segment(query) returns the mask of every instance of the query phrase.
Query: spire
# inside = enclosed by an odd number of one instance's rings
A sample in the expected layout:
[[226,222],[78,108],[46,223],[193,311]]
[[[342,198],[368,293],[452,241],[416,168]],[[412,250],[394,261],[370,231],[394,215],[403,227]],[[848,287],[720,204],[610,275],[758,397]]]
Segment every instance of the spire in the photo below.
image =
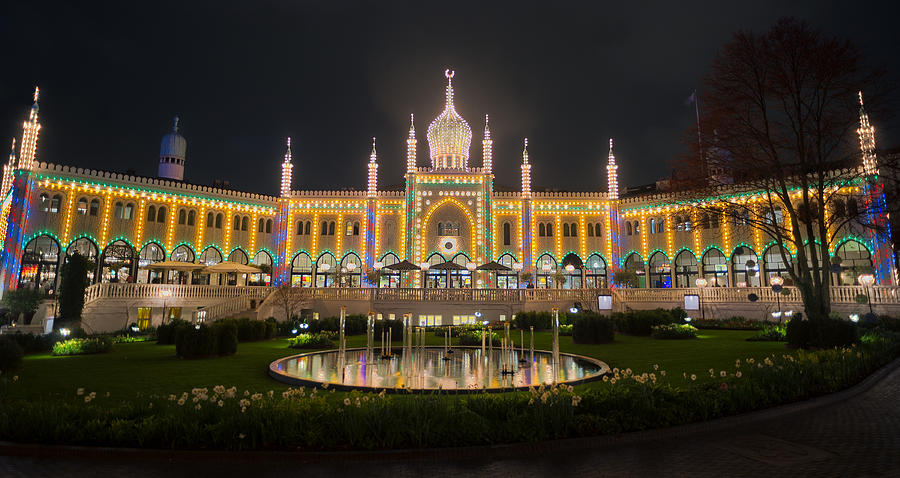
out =
[[448,68],[445,72],[445,76],[448,80],[448,84],[446,88],[446,107],[453,107],[453,94],[452,79],[456,73]]
[[291,139],[292,138],[288,137],[285,155],[282,165],[281,192],[281,197],[289,197],[291,192],[292,178],[292,172],[293,166],[292,162]]
[[177,133],[178,129],[179,118],[176,114],[175,118],[174,116],[173,132]]
[[16,154],[16,139],[14,136],[11,141],[11,148],[9,156],[8,162],[11,166],[15,164]]
[[20,144],[19,164],[18,168],[28,170],[32,169],[36,156],[36,146],[41,126],[38,121],[39,111],[39,101],[40,91],[36,85],[34,92],[33,99],[34,101],[30,111],[29,118],[23,125],[23,132],[21,146]]
[[15,147],[16,145],[16,139],[12,137],[11,148],[8,162],[3,166],[2,179],[0,179],[0,197],[5,197],[6,194],[13,185],[13,172],[15,167],[16,159]]
[[486,173],[492,173],[492,143],[491,134],[489,126],[489,117],[486,113],[485,118],[485,124],[483,144],[483,171]]
[[414,122],[414,116],[411,112],[410,117],[410,124],[407,142],[407,174],[414,173],[416,170],[416,164],[417,160],[416,155],[416,142],[417,144]]
[[521,168],[522,194],[522,199],[529,199],[531,196],[531,175],[530,173],[531,165],[529,164],[527,147],[528,143],[528,139],[524,138],[523,161]]
[[875,129],[871,125],[867,114],[864,107],[862,92],[858,91],[859,106],[860,126],[857,131],[859,138],[861,152],[865,174],[871,176],[878,174],[875,141]]
[[378,166],[377,161],[377,155],[375,137],[373,137],[372,140],[372,152],[371,150],[368,166],[368,179],[367,183],[368,189],[367,188],[369,198],[374,198],[377,194],[377,170]]
[[608,175],[608,197],[613,200],[618,200],[617,167],[616,160],[613,149],[613,139],[609,138],[609,147],[607,171]]

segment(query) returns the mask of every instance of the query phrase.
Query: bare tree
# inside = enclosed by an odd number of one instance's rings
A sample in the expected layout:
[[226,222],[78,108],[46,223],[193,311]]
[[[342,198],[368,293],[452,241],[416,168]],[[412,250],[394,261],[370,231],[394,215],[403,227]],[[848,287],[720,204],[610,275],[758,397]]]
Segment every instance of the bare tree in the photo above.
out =
[[276,304],[284,310],[285,317],[285,321],[290,321],[294,315],[294,311],[298,305],[302,302],[302,298],[300,294],[296,293],[290,282],[287,282],[275,288],[273,295]]
[[829,287],[832,282],[832,262],[829,252],[849,230],[861,231],[871,210],[863,192],[875,175],[863,167],[857,131],[860,116],[859,91],[866,88],[868,103],[879,101],[887,91],[882,84],[883,72],[865,67],[859,51],[846,40],[830,37],[794,19],[782,19],[764,35],[741,31],[718,53],[705,80],[701,143],[697,145],[697,130],[692,131],[694,150],[678,169],[676,184],[693,190],[691,196],[708,198],[691,202],[696,214],[716,214],[735,225],[756,228],[776,245],[793,283],[799,288],[809,318],[827,317],[830,311]]

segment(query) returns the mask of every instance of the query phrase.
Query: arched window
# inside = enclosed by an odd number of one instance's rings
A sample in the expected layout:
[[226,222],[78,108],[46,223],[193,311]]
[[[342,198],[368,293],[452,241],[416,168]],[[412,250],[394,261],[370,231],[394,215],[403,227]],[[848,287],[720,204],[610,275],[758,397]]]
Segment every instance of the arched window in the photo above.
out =
[[633,230],[635,235],[639,235],[640,233],[640,224],[638,221],[634,221],[633,224]]
[[261,249],[254,257],[251,264],[259,268],[259,272],[250,274],[250,285],[261,285],[265,286],[270,285],[271,281],[272,265],[273,263],[271,255],[267,252]]
[[649,271],[649,287],[654,288],[672,288],[671,277],[671,264],[668,257],[662,251],[658,251],[650,256]]
[[380,283],[378,286],[382,288],[398,288],[401,284],[401,272],[387,267],[401,262],[396,254],[389,252],[382,257],[380,261],[382,265]]
[[139,268],[137,278],[137,282],[142,283],[157,283],[161,282],[160,272],[147,270],[146,267],[151,264],[157,262],[165,261],[165,255],[164,251],[160,245],[152,242],[150,242],[142,248],[138,256],[138,262]]
[[624,269],[634,273],[638,278],[638,282],[637,286],[642,288],[645,287],[646,278],[645,277],[644,262],[641,256],[638,253],[634,252],[627,256],[624,265]]
[[352,236],[353,234],[353,225],[352,221],[346,221],[345,226],[345,235],[348,236]]
[[328,234],[327,233],[328,229],[327,230],[328,225],[327,221],[322,221],[320,231],[320,236],[324,236]]
[[185,210],[184,209],[180,209],[178,213],[178,224],[181,225],[185,225],[187,221],[187,215]]
[[569,237],[570,233],[569,223],[564,223],[563,226],[563,237]]
[[305,235],[309,235],[310,233],[311,223],[310,221],[306,221],[304,229],[304,233]]
[[551,274],[557,269],[557,261],[549,254],[545,253],[538,257],[536,264],[536,282],[535,287],[544,288],[549,288],[553,285],[550,279]]
[[514,266],[516,262],[515,257],[508,253],[505,253],[498,258],[497,262],[511,270],[505,271],[498,271],[496,276],[498,288],[507,289],[515,289],[519,287],[516,273],[514,270]]
[[240,230],[240,216],[236,215],[233,218],[233,230]]
[[503,224],[503,244],[507,246],[511,244],[511,226],[509,222]]
[[360,233],[360,223],[357,221],[356,220],[353,224],[353,234],[354,236],[358,236]]
[[124,208],[123,215],[123,219],[127,220],[131,220],[133,218],[134,214],[135,205],[132,203],[127,203]]
[[189,212],[188,210],[187,225],[190,226],[194,226],[195,224],[195,212],[194,210],[190,210]]
[[215,228],[220,229],[222,228],[223,214],[221,213],[217,213],[215,219]]
[[243,216],[241,220],[241,231],[248,231],[249,225],[249,217],[247,216]]
[[135,268],[134,258],[135,252],[131,245],[126,242],[118,239],[105,247],[100,261],[101,273],[100,280],[105,283],[110,282],[126,282],[132,275]]
[[264,231],[264,221],[261,217],[259,220],[258,218],[258,233],[263,233]]
[[248,262],[248,256],[243,250],[238,248],[233,250],[229,255],[228,258],[229,261],[238,263],[246,265]]
[[166,207],[162,206],[160,206],[157,212],[157,222],[160,223],[164,223],[166,218],[166,211],[167,213]]
[[709,229],[710,227],[710,223],[709,214],[707,213],[703,213],[705,214],[702,214],[699,226],[702,229]]
[[337,270],[337,262],[334,256],[330,253],[326,252],[320,256],[316,263],[315,274],[315,281],[316,287],[326,287],[333,286],[333,276]]
[[203,251],[199,258],[199,263],[209,266],[217,264],[222,262],[222,255],[219,250],[214,247],[209,247]]
[[296,235],[303,235],[303,233],[304,223],[301,221],[297,223],[297,228]]
[[121,202],[116,202],[114,205],[114,217],[117,219],[122,219],[123,211],[123,203]]
[[859,275],[874,272],[873,264],[871,258],[871,252],[859,242],[854,240],[848,240],[839,246],[836,251],[834,259],[835,264],[840,259],[841,271],[839,279],[839,285],[858,285],[858,279]]
[[332,221],[330,223],[329,221],[328,235],[333,236],[335,235],[335,223],[336,222]]
[[576,237],[578,236],[578,232],[577,225],[576,223],[571,223],[570,226],[570,233],[571,237]]
[[87,270],[87,277],[90,284],[95,283],[96,273],[96,266],[99,253],[99,249],[95,243],[90,239],[86,237],[81,237],[71,242],[66,251],[66,260],[71,256],[77,253],[86,258],[95,265]]
[[100,203],[98,199],[93,199],[90,201],[89,214],[91,216],[97,216],[99,213],[99,209]]
[[546,235],[545,224],[543,223],[539,223],[539,236],[541,237],[545,237]]
[[39,197],[39,210],[42,212],[49,212],[50,200],[49,196],[45,193],[41,193]]
[[547,234],[545,234],[549,237],[552,237],[553,235],[553,224],[551,223],[547,223],[546,226],[546,230]]
[[292,259],[291,278],[291,284],[295,287],[312,287],[312,262],[310,256],[304,252],[300,252]]
[[26,245],[22,258],[22,267],[19,278],[19,288],[28,284],[34,288],[47,292],[55,290],[60,259],[60,247],[56,240],[47,235],[41,235],[34,238]]
[[58,194],[54,194],[50,202],[50,213],[56,213],[60,212],[62,200],[62,196]]
[[341,271],[346,272],[347,276],[344,280],[343,286],[356,287],[361,287],[362,267],[362,263],[359,256],[352,252],[345,255],[341,262]]
[[688,250],[683,250],[675,256],[675,287],[683,288],[696,286],[696,281],[698,278],[698,267],[696,258],[692,252]]
[[212,228],[214,225],[214,213],[212,212],[208,212],[207,216],[206,225],[207,228]]
[[147,210],[146,222],[155,222],[156,218],[156,208],[154,205],[150,205]]
[[631,222],[626,221],[625,226],[626,224],[626,235],[633,235],[632,225]]
[[607,265],[605,260],[598,254],[594,253],[589,256],[588,257],[584,264],[585,270],[585,288],[603,288],[607,287]]
[[595,224],[594,225],[595,233],[595,237],[602,237],[601,223],[597,223]]
[[760,284],[760,279],[758,259],[756,253],[748,247],[744,246],[738,246],[733,254],[731,263],[732,267],[734,287],[758,287]]
[[649,221],[649,227],[650,225],[649,233],[652,234],[656,234],[657,231],[656,220],[655,218],[651,218]]
[[703,276],[707,281],[707,287],[724,287],[728,286],[728,273],[726,256],[719,250],[715,248],[710,248],[702,257]]
[[[658,222],[658,233],[663,233],[665,230],[665,219],[659,219]],[[599,223],[598,226],[599,228]]]
[[763,256],[764,260],[763,267],[766,284],[769,284],[772,276],[780,276],[786,279],[789,279],[789,271],[792,266],[790,262],[785,263],[785,257],[790,261],[792,257],[788,251],[784,249],[784,258],[781,253],[783,249],[776,244],[769,247],[765,252]]
[[193,250],[188,246],[184,244],[181,244],[174,249],[170,257],[172,261],[185,262],[193,262],[195,257]]
[[268,219],[266,222],[266,231],[264,231],[268,234],[272,233],[273,220],[272,219]]
[[719,213],[715,213],[710,215],[710,227],[715,229],[719,227]]
[[594,225],[590,223],[587,224],[587,229],[588,237],[594,237]]
[[87,214],[88,204],[86,198],[83,197],[78,199],[77,205],[77,209],[76,210],[78,214],[83,215]]

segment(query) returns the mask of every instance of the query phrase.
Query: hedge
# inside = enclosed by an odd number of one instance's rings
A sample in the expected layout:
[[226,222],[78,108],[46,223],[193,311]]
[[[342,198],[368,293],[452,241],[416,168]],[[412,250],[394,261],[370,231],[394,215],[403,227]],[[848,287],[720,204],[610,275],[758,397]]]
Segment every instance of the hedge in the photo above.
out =
[[686,315],[683,309],[677,308],[669,310],[659,308],[654,310],[645,310],[631,311],[623,313],[616,313],[612,314],[612,318],[616,331],[622,333],[631,335],[646,336],[651,335],[652,327],[658,325],[665,325],[673,323],[682,323]]
[[573,342],[578,343],[585,344],[608,343],[614,340],[614,330],[613,321],[609,318],[592,312],[584,311],[575,317],[572,326],[572,332]]
[[94,337],[96,338],[76,339],[71,339],[54,343],[52,350],[52,355],[62,356],[107,353],[112,349],[113,343],[113,339],[109,337]]

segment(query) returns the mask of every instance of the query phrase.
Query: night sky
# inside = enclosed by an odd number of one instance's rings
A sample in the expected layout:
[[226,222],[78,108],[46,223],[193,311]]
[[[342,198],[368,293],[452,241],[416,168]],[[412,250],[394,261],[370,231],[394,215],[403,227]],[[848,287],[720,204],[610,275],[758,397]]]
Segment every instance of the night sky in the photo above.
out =
[[[285,136],[294,137],[294,189],[364,188],[371,136],[378,137],[380,186],[402,184],[409,113],[415,112],[420,166],[428,162],[426,127],[443,107],[444,68],[455,69],[456,107],[474,129],[469,165],[480,166],[484,113],[491,114],[496,184],[518,187],[523,136],[528,136],[535,186],[572,190],[606,190],[605,166],[608,137],[615,137],[621,184],[646,184],[669,174],[670,161],[685,149],[682,139],[696,117],[684,101],[699,84],[715,53],[737,29],[766,30],[781,16],[796,16],[825,31],[851,39],[873,64],[885,66],[893,79],[900,74],[897,7],[888,2],[806,2],[760,1],[699,3],[674,1],[640,9],[625,4],[646,2],[463,2],[368,2],[122,2],[84,7],[73,1],[56,4],[39,1],[9,2],[0,17],[3,72],[0,76],[0,137],[19,136],[35,83],[41,87],[41,135],[37,152],[40,161],[156,176],[160,139],[177,113],[188,144],[185,180],[201,184],[228,179],[234,189],[277,194]],[[900,146],[900,118],[873,118],[880,149]]]

